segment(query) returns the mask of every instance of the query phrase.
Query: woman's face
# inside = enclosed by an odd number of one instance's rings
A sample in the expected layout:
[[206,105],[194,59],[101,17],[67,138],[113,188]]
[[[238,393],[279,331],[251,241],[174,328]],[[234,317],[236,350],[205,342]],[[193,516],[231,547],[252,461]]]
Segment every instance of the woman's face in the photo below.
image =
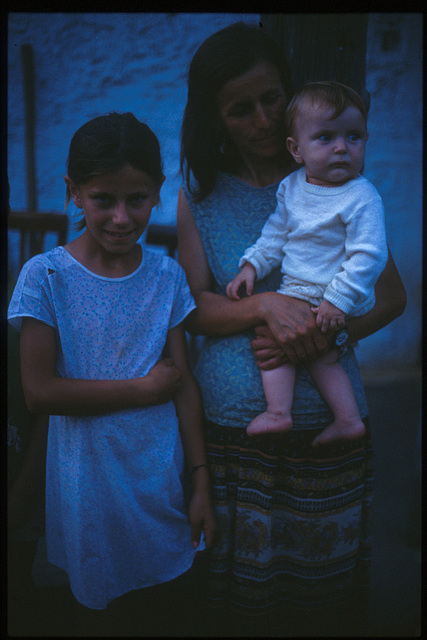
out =
[[225,130],[227,134],[243,158],[266,158],[273,157],[282,152],[285,146],[285,120],[284,116],[287,103],[287,97],[284,92],[278,71],[271,63],[264,61],[258,63],[250,70],[242,75],[227,82],[220,90],[217,98],[219,121],[219,127]]

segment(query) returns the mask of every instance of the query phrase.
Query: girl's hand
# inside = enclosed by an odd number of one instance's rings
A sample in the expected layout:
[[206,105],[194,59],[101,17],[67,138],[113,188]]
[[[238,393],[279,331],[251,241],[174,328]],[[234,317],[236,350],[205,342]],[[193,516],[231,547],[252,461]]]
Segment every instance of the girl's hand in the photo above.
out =
[[208,487],[207,489],[194,491],[192,499],[189,508],[189,517],[191,528],[191,539],[193,548],[199,547],[202,532],[203,530],[206,548],[208,549],[212,546],[214,539],[216,527],[216,521]]
[[295,363],[307,359],[314,359],[325,353],[328,349],[327,341],[316,325],[315,317],[310,308],[310,304],[304,301],[277,293],[271,293],[267,297],[263,296],[263,316],[276,343],[291,363]]
[[182,375],[180,369],[176,366],[171,358],[165,358],[156,363],[149,372],[142,380],[144,380],[144,384],[148,384],[153,398],[151,404],[161,404],[173,399],[180,387]]
[[227,286],[226,290],[227,294],[231,299],[240,300],[239,291],[240,287],[244,284],[245,286],[247,295],[249,296],[253,293],[253,288],[256,276],[256,271],[252,264],[248,263],[245,263],[241,270],[235,277]]
[[343,311],[328,301],[323,299],[318,307],[312,307],[311,309],[316,315],[316,323],[324,335],[329,329],[336,331],[345,325],[345,315]]

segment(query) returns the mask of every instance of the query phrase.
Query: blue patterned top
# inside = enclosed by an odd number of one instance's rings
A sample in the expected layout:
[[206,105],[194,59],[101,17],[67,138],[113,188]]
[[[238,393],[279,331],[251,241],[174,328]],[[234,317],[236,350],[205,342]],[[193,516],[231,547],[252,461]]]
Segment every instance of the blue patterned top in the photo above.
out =
[[[190,206],[202,239],[207,257],[215,282],[215,292],[225,295],[226,286],[239,270],[238,263],[245,250],[257,240],[265,222],[276,206],[276,193],[279,183],[262,188],[253,187],[226,173],[219,173],[215,188],[201,203],[195,204],[185,184],[183,189]],[[204,342],[195,370],[195,374],[200,386],[207,418],[218,424],[237,427],[246,427],[249,422],[266,408],[260,372],[250,346],[250,341],[254,336],[253,331],[227,337],[207,338]],[[333,416],[321,397],[304,366],[298,365],[292,412],[294,428],[313,427],[329,423]],[[367,407],[357,361],[351,348],[339,360],[350,377],[362,418],[367,416]],[[254,285],[254,293],[279,289],[281,276],[279,268]]]

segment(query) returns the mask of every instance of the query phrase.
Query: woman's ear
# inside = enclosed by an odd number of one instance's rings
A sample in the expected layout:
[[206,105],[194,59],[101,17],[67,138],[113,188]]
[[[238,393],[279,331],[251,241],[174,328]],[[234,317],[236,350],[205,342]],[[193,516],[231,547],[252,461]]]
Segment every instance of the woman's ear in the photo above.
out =
[[79,208],[83,208],[83,205],[81,201],[80,191],[79,189],[69,177],[70,176],[65,176],[64,179],[66,183],[67,187],[67,191],[68,191],[70,196],[73,200],[75,206]]
[[288,150],[291,154],[296,162],[300,164],[304,163],[303,162],[303,159],[300,153],[298,144],[297,140],[291,137],[288,137],[286,141],[286,145]]

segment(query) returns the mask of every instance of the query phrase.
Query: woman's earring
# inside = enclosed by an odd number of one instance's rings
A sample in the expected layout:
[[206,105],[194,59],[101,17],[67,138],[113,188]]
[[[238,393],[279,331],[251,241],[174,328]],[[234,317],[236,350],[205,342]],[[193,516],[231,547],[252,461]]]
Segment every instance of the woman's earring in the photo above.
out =
[[221,153],[224,154],[225,138],[225,134],[224,130],[220,129],[216,129],[218,130],[215,130],[215,140]]

